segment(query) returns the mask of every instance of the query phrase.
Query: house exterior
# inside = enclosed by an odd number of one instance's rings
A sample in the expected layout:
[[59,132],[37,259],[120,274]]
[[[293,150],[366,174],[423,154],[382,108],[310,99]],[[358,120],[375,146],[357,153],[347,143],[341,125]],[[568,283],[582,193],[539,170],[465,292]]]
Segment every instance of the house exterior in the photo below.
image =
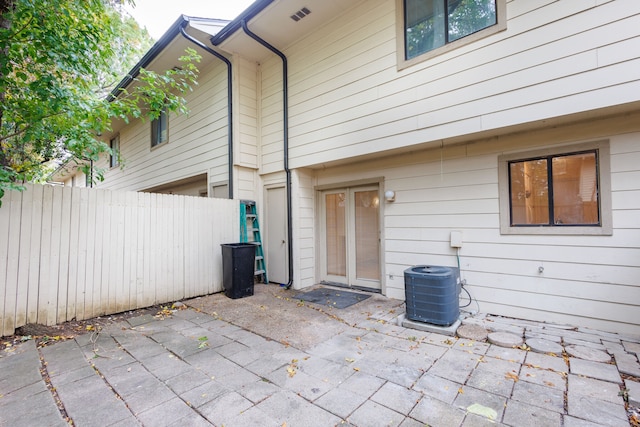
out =
[[[170,115],[159,122],[116,123],[104,142],[117,140],[124,166],[111,166],[99,187],[257,200],[261,218],[269,279],[301,289],[323,281],[378,291],[391,298],[405,299],[404,270],[415,265],[459,266],[462,280],[472,299],[468,310],[640,335],[640,41],[640,2],[633,0],[455,0],[443,1],[409,0],[257,0],[235,20],[227,23],[180,17],[142,62],[152,70],[174,65],[185,47],[194,47],[203,55],[199,85],[187,98],[191,112],[185,116]],[[469,300],[463,291],[460,298],[463,305]]]

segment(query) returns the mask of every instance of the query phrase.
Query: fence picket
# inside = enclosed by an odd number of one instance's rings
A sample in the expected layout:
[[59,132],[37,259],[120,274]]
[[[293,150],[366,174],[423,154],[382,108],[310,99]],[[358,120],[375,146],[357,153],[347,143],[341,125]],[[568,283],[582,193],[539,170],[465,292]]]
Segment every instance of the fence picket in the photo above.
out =
[[113,192],[95,189],[28,185],[24,193],[11,191],[4,196],[0,214],[0,334],[12,335],[16,327],[29,323],[52,324],[75,318],[79,320],[221,291],[222,283],[220,244],[237,241],[239,202],[228,200],[129,192]]

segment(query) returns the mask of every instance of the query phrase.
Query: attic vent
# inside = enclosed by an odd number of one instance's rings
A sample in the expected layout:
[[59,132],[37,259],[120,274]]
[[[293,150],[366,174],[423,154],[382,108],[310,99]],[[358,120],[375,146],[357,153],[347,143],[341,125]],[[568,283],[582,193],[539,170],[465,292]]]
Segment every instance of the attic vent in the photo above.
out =
[[292,15],[289,17],[293,20],[297,22],[311,13],[311,12],[307,7],[303,7],[303,8],[296,12]]

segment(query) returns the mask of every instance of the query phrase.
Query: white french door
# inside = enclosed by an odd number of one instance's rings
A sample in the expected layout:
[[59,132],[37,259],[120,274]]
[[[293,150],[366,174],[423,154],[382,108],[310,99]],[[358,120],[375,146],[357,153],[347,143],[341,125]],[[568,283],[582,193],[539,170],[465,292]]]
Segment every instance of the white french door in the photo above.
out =
[[321,280],[345,284],[351,287],[362,287],[379,290],[381,288],[380,279],[380,200],[378,186],[365,186],[359,187],[330,190],[321,192],[322,215]]

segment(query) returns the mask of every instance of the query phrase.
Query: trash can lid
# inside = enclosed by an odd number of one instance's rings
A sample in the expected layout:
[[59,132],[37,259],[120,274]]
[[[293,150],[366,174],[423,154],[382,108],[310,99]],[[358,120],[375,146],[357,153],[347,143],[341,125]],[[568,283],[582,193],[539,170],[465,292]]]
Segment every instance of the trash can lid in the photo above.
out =
[[417,275],[440,276],[448,276],[453,274],[453,269],[449,267],[443,266],[419,265],[421,266],[414,266],[404,271],[407,273],[412,273]]

